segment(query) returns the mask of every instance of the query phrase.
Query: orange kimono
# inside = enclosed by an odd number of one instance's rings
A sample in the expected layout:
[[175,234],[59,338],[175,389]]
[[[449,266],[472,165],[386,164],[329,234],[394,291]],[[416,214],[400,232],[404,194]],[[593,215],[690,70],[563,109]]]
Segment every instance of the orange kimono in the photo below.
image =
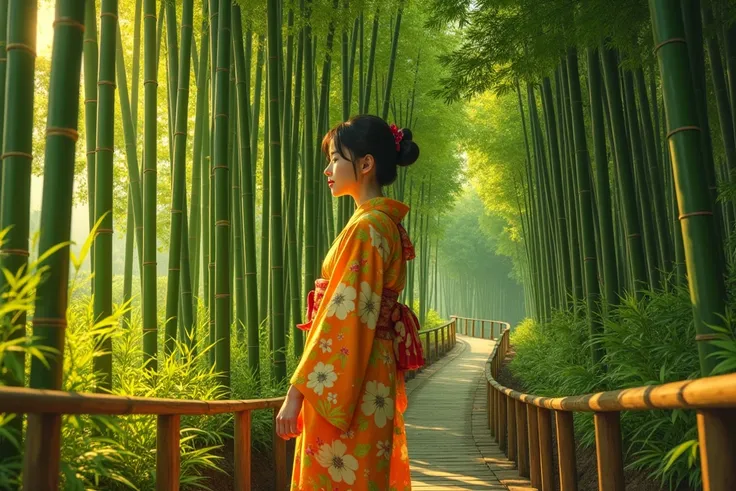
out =
[[323,263],[323,297],[313,316],[303,356],[290,382],[305,396],[300,418],[303,430],[297,440],[291,489],[297,491],[407,491],[412,488],[403,416],[406,405],[403,374],[397,373],[393,335],[380,325],[383,292],[399,294],[405,286],[406,270],[401,237],[397,225],[410,209],[402,203],[386,198],[374,198],[360,206],[332,245]]

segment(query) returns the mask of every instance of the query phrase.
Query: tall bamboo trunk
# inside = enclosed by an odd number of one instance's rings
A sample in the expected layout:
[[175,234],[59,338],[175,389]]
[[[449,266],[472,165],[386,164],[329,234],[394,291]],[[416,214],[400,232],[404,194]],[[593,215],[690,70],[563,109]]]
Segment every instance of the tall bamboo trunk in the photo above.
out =
[[374,15],[371,39],[371,44],[369,52],[367,72],[365,82],[365,89],[363,99],[363,104],[360,111],[362,113],[368,112],[370,103],[371,91],[371,87],[374,75],[375,57],[377,43],[379,23],[379,17],[380,11],[378,8]]
[[654,136],[654,126],[652,121],[649,102],[645,85],[643,70],[639,68],[633,73],[640,102],[639,106],[647,159],[648,180],[654,211],[654,223],[656,227],[659,248],[660,262],[665,274],[671,270],[671,252],[670,239],[667,227],[667,219],[662,179],[660,174],[656,142]]
[[230,246],[229,242],[230,228],[228,176],[229,170],[228,140],[229,124],[228,114],[229,102],[229,79],[231,40],[230,28],[231,6],[229,0],[220,0],[218,14],[217,65],[215,83],[215,110],[214,139],[215,145],[213,149],[214,159],[213,167],[215,190],[215,243],[216,247],[215,262],[215,330],[216,334],[215,365],[222,384],[230,394],[230,324],[231,318],[230,273]]
[[[558,254],[562,278],[564,301],[563,305],[567,306],[568,297],[572,292],[572,282],[569,256],[568,252],[569,248],[568,239],[567,220],[564,205],[564,197],[561,177],[562,173],[559,150],[557,129],[550,80],[545,76],[542,86],[542,97],[550,150],[551,173],[553,182],[555,199],[556,223],[554,224],[559,242]],[[526,140],[526,131],[523,136]]]
[[575,195],[577,187],[577,179],[575,171],[575,161],[573,127],[568,77],[566,65],[566,60],[562,59],[559,69],[559,89],[561,94],[560,105],[564,145],[563,174],[566,179],[566,188],[569,222],[570,263],[572,269],[573,301],[584,299],[584,283],[581,248],[581,224],[578,201]]
[[[300,248],[297,237],[301,239],[302,234],[298,233],[298,207],[303,206],[303,195],[300,200],[299,192],[298,171],[299,167],[298,150],[300,128],[301,96],[303,74],[304,40],[304,28],[300,32],[297,48],[295,85],[294,92],[294,105],[292,119],[292,127],[290,135],[292,148],[290,165],[291,173],[289,180],[292,184],[289,194],[289,201],[290,205],[287,211],[287,249],[289,256],[289,278],[291,298],[292,323],[294,352],[296,356],[301,356],[304,342],[302,332],[296,325],[302,322],[302,286],[300,282],[302,274],[302,264],[299,252]],[[303,10],[304,2],[302,0],[299,8]],[[302,174],[302,183],[305,178]]]
[[[577,169],[578,185],[578,198],[580,210],[583,244],[586,297],[588,312],[588,319],[591,341],[600,336],[603,331],[600,313],[600,296],[597,265],[597,255],[593,222],[592,193],[590,187],[590,165],[585,130],[585,125],[578,67],[577,51],[573,48],[567,50],[567,65],[572,107],[573,131]],[[592,343],[592,359],[595,364],[601,363],[603,353],[598,343]]]
[[[33,333],[37,346],[45,346],[56,350],[56,354],[47,358],[46,364],[34,356],[31,361],[30,387],[40,389],[61,389],[63,367],[64,335],[67,322],[69,260],[69,249],[71,226],[76,142],[78,137],[79,91],[81,72],[85,4],[76,0],[59,0],[57,4],[49,87],[48,117],[44,165],[44,178],[39,245],[39,257],[43,266],[48,267],[47,277],[38,286],[33,325]],[[58,414],[51,425],[43,415],[28,415],[28,422],[25,455],[30,456],[37,450],[36,444],[44,439],[59,441],[61,434],[61,418]],[[57,465],[39,472],[31,457],[25,458],[24,485],[27,489],[38,489],[42,484],[43,474],[59,475],[59,450],[56,446],[57,457],[49,460]]]
[[621,98],[621,92],[616,61],[614,52],[602,46],[601,51],[601,57],[605,79],[605,84],[613,136],[613,143],[617,165],[617,180],[620,187],[622,205],[625,215],[624,225],[634,283],[634,289],[638,292],[648,284],[645,256],[642,241],[640,223],[630,155],[626,139],[624,117],[624,111]]
[[[204,135],[206,131],[208,116],[206,112],[208,96],[207,91],[207,71],[209,60],[209,39],[207,33],[207,24],[206,15],[203,15],[201,34],[201,45],[197,70],[197,82],[196,105],[193,150],[191,205],[189,220],[189,246],[193,291],[194,297],[198,298],[200,294],[200,249],[203,245],[202,237],[204,232],[204,218],[201,210],[203,202],[208,198],[203,191],[203,186],[207,179],[202,179],[203,170],[206,166],[204,151]],[[193,318],[197,319],[196,308],[197,304],[196,299],[193,303]],[[207,12],[203,4],[203,14]]]
[[142,294],[144,363],[152,370],[157,370],[157,308],[156,239],[157,161],[157,71],[156,26],[155,0],[144,0],[144,99],[145,103],[144,118],[144,155],[143,192],[143,285]]
[[[259,313],[259,324],[262,324],[270,315],[269,262],[270,250],[269,242],[270,230],[269,210],[270,200],[270,145],[264,144],[262,149],[263,153],[262,166],[261,230],[260,245],[260,269],[261,273],[260,282]],[[264,142],[270,142],[270,115],[269,104],[264,109]],[[265,99],[268,100],[268,87],[266,87]]]
[[[214,348],[210,350],[210,361],[212,366],[216,367],[217,347],[215,290],[216,290],[215,268],[216,256],[216,197],[215,174],[214,168],[217,164],[217,147],[215,133],[216,118],[217,114],[225,114],[222,112],[218,113],[217,98],[217,93],[218,43],[219,33],[218,29],[219,19],[219,0],[208,0],[209,10],[209,27],[210,49],[210,79],[211,83],[210,100],[212,111],[210,119],[210,157],[208,177],[209,181],[209,223],[210,227],[209,238],[208,277],[208,290],[206,294],[209,298],[209,343]],[[222,152],[227,154],[226,149]]]
[[[103,0],[101,6],[100,37],[100,58],[98,80],[97,144],[95,198],[95,215],[100,224],[95,235],[95,251],[94,264],[95,280],[94,303],[94,320],[98,322],[112,315],[112,269],[113,253],[112,249],[113,221],[112,213],[113,199],[114,108],[116,41],[118,5],[117,0]],[[112,387],[112,340],[110,336],[100,336],[98,348],[105,352],[94,359],[95,371],[101,375],[97,385],[97,391],[109,391]]]
[[634,179],[639,199],[639,207],[645,250],[648,275],[651,288],[659,288],[661,266],[659,262],[657,239],[654,231],[653,216],[649,194],[644,159],[642,149],[641,135],[634,96],[633,79],[630,70],[624,70],[623,79],[625,109],[629,130],[629,139],[632,151],[632,165],[634,172]]
[[242,211],[243,227],[245,243],[244,248],[246,303],[246,317],[248,341],[248,362],[251,372],[256,376],[259,372],[260,363],[259,356],[258,321],[258,296],[256,270],[255,211],[255,197],[253,193],[254,186],[252,182],[252,167],[256,164],[251,159],[249,116],[250,107],[249,100],[249,95],[245,81],[246,67],[241,22],[241,10],[239,6],[232,6],[232,17],[237,96],[237,113],[239,130],[238,134],[240,147],[241,164]]
[[587,53],[590,103],[591,111],[591,123],[593,135],[595,157],[596,179],[596,193],[598,201],[598,207],[600,246],[603,266],[602,270],[606,304],[613,306],[618,304],[619,298],[619,286],[616,265],[615,245],[614,238],[607,156],[602,103],[603,99],[599,57],[597,48],[588,48]]
[[[310,291],[314,288],[316,268],[315,229],[315,217],[312,211],[315,205],[314,178],[315,169],[314,154],[314,144],[315,140],[313,123],[314,119],[314,78],[315,80],[311,25],[307,22],[304,29],[305,35],[304,58],[305,130],[304,134],[305,150],[303,158],[304,199],[304,262],[305,266],[304,281],[304,292]],[[305,17],[308,21],[311,14],[311,0],[306,0]]]
[[270,252],[272,299],[272,314],[270,323],[272,328],[274,345],[273,360],[277,382],[281,382],[286,378],[285,347],[284,304],[284,283],[282,257],[281,178],[281,137],[279,101],[279,74],[281,70],[280,59],[280,49],[278,45],[278,32],[282,28],[277,15],[277,7],[274,1],[269,1],[267,10],[268,18],[268,46],[269,60],[268,67],[269,99],[270,103],[269,112],[269,138],[267,142],[271,147],[270,152],[270,226]]
[[[86,143],[87,177],[87,195],[89,228],[91,231],[95,223],[95,179],[96,157],[96,144],[97,126],[96,122],[97,112],[97,86],[98,52],[96,2],[85,2],[85,27],[83,52],[84,74],[85,139]],[[94,243],[90,250],[90,270],[94,269]],[[91,289],[94,293],[94,276],[91,283]],[[2,81],[5,83],[5,76]]]
[[143,214],[140,177],[137,154],[135,128],[131,110],[131,106],[128,96],[127,80],[125,70],[125,64],[119,25],[116,34],[116,65],[117,81],[124,135],[129,187],[129,199],[131,203],[132,215],[131,232],[134,232],[138,254],[139,273],[142,269],[143,232],[142,227]]
[[[716,105],[728,172],[729,177],[736,171],[736,145],[733,116],[729,102],[729,94],[721,54],[712,8],[709,4],[700,4],[705,31],[709,34],[705,35],[705,45],[707,50],[713,88],[715,93]],[[736,98],[736,93],[730,95]]]
[[[177,337],[178,323],[182,243],[183,229],[183,218],[185,213],[186,173],[186,148],[191,58],[191,51],[193,32],[193,0],[184,0],[182,11],[181,41],[179,55],[175,111],[173,113],[175,125],[174,138],[174,157],[172,181],[173,185],[171,211],[171,237],[169,247],[169,257],[165,325],[165,353],[169,354],[173,351]],[[169,13],[174,18],[168,25],[170,29],[175,25],[175,13]],[[191,315],[191,304],[182,306]]]
[[709,355],[717,348],[706,340],[714,332],[711,327],[722,325],[726,296],[723,273],[717,255],[713,253],[713,245],[718,243],[711,199],[706,178],[702,172],[700,132],[695,130],[698,125],[698,115],[692,102],[695,97],[692,79],[686,75],[692,73],[685,43],[663,42],[675,38],[682,39],[684,35],[683,21],[677,8],[670,2],[662,0],[649,0],[656,51],[662,82],[670,152],[673,164],[679,216],[682,232],[691,299],[694,309],[695,327],[699,336],[697,342],[702,376],[709,375],[718,360]]

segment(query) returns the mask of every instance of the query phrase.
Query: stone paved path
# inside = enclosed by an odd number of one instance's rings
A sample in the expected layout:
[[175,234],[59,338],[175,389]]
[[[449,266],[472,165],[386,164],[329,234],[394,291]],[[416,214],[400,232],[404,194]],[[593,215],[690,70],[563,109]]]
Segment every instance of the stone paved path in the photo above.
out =
[[508,460],[491,437],[485,410],[486,389],[483,369],[495,342],[488,340],[458,336],[458,342],[455,348],[439,361],[424,371],[416,378],[408,382],[409,407],[405,415],[412,474],[412,488],[419,491],[484,490],[534,491],[528,480],[519,477],[514,464]]

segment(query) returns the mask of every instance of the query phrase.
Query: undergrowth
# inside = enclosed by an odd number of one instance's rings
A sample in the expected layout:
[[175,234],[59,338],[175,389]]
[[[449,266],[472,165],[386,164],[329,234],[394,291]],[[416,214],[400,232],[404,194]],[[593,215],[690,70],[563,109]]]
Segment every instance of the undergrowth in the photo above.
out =
[[[510,338],[517,354],[510,364],[511,371],[522,381],[527,392],[545,396],[556,397],[666,383],[700,377],[700,370],[690,298],[686,289],[677,289],[669,292],[645,292],[642,298],[627,297],[605,317],[603,335],[591,340],[583,306],[578,306],[575,312],[556,312],[548,323],[541,324],[528,319],[517,326]],[[622,434],[626,451],[626,463],[629,468],[645,470],[665,488],[675,490],[684,485],[698,489],[701,484],[695,412],[688,410],[623,412],[621,416]],[[718,349],[714,356],[718,362],[716,373],[724,373],[736,369],[736,338],[728,318],[725,327],[719,330],[719,339],[714,342]],[[592,413],[575,413],[575,424],[578,441],[582,446],[594,446],[595,440]],[[594,346],[599,346],[604,354],[601,364],[593,365],[591,351]]]
[[[64,354],[62,391],[94,393],[99,376],[93,371],[94,359],[103,354],[97,347],[99,337],[110,337],[113,344],[113,394],[146,397],[211,400],[224,399],[226,393],[209,361],[211,348],[208,344],[208,312],[199,305],[194,347],[178,341],[170,355],[163,354],[163,336],[159,337],[158,369],[154,372],[143,368],[141,314],[139,309],[131,309],[129,322],[124,321],[127,305],[116,305],[112,317],[94,324],[92,297],[84,293],[90,278],[78,278],[79,274],[72,280]],[[72,491],[94,489],[124,489],[151,490],[155,488],[157,419],[151,415],[102,416],[67,415],[62,417],[61,456],[61,489]],[[207,469],[221,470],[223,448],[233,436],[232,414],[207,416],[182,416],[180,424],[181,481],[182,489],[207,488],[201,473]],[[251,399],[281,396],[285,391],[285,383],[277,383],[271,372],[272,351],[269,346],[268,325],[265,321],[260,327],[260,357],[262,361],[258,377],[254,376],[248,365],[246,343],[239,339],[233,325],[231,345],[231,399]],[[0,338],[0,374],[30,377],[30,357],[45,359],[58,353],[37,348],[29,326],[5,327]],[[252,412],[252,442],[256,449],[270,448],[272,440],[272,410]],[[12,291],[15,301],[1,304],[3,311],[33,313],[35,288],[21,288],[24,296]],[[13,480],[21,464],[17,460],[0,460],[0,486],[15,488],[23,484]],[[8,424],[15,416],[4,414],[0,420],[0,438],[22,450],[22,440]],[[22,276],[25,284],[37,285],[45,272],[29,268],[29,272]],[[287,366],[290,373],[295,369],[296,359],[291,348],[287,356]],[[27,335],[18,339],[10,339],[10,331],[24,327]],[[25,367],[19,366],[13,354],[25,353]]]

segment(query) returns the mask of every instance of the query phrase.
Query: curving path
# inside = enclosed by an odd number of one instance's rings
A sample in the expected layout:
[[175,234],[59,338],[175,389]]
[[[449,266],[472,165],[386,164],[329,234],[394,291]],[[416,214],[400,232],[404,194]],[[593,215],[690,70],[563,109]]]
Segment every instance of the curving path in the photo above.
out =
[[494,341],[458,336],[458,342],[455,348],[441,360],[407,383],[409,406],[405,415],[412,474],[412,488],[418,491],[491,490],[530,491],[534,490],[527,479],[519,477],[514,464],[508,460],[490,435],[485,411],[486,387],[483,369],[494,345]]

